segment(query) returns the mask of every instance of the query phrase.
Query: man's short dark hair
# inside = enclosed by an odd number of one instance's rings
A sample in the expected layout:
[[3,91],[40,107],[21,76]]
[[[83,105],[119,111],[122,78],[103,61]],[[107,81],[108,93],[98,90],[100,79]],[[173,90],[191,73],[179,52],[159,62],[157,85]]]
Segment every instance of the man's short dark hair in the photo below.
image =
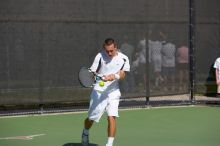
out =
[[114,39],[112,38],[108,38],[106,39],[105,40],[103,46],[108,46],[112,44],[114,44],[116,47],[117,45]]

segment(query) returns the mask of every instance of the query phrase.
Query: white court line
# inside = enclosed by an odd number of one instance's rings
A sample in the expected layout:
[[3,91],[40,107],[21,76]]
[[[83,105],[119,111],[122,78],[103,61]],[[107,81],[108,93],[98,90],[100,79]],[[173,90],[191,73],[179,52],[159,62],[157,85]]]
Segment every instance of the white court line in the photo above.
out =
[[0,140],[31,140],[35,137],[42,136],[46,134],[37,134],[35,135],[21,136],[8,137],[0,138]]
[[89,112],[86,110],[85,111],[81,111],[73,112],[75,111],[71,112],[62,112],[58,113],[60,112],[56,113],[50,113],[36,114],[19,115],[7,116],[0,116],[0,119],[14,118],[25,117],[31,117],[46,116],[61,115],[76,114],[80,114]]

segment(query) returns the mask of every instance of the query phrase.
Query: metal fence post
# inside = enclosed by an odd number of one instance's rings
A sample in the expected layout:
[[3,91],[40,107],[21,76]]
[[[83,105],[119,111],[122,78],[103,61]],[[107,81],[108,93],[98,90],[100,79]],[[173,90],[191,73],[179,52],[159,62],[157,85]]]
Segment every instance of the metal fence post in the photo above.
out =
[[195,90],[195,66],[196,68],[195,63],[195,35],[196,37],[195,30],[195,0],[189,0],[189,57],[190,55],[189,59],[190,65],[189,72],[190,88],[190,100],[192,104],[195,102],[194,94]]

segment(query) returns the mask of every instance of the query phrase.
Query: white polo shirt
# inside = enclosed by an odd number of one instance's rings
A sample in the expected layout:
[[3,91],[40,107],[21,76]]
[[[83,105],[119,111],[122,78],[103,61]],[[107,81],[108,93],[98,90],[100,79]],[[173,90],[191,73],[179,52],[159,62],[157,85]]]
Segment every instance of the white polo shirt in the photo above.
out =
[[165,43],[167,44],[164,44],[161,51],[162,55],[162,66],[165,67],[175,67],[175,56],[176,48],[174,44],[170,43]]
[[[129,72],[130,71],[130,67],[129,60],[127,56],[120,52],[117,52],[117,55],[112,58],[111,59],[105,51],[103,51],[97,54],[91,67],[89,68],[94,72],[96,72],[99,65],[100,63],[100,69],[98,70],[98,74],[105,75],[113,74],[117,73],[121,70]],[[94,90],[101,91],[110,90],[114,90],[119,89],[119,87],[118,80],[115,80],[111,81],[107,81],[103,87],[99,86],[99,81],[97,81],[94,87]]]
[[220,57],[218,58],[217,58],[214,64],[214,68],[218,69],[219,71],[219,79],[220,77]]

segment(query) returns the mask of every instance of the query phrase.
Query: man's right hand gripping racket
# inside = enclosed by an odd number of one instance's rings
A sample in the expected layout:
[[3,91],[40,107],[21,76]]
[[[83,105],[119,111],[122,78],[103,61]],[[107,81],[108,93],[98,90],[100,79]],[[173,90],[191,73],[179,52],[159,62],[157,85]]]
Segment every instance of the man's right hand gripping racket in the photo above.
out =
[[102,76],[96,73],[91,71],[89,68],[83,67],[82,67],[79,72],[78,79],[79,77],[79,81],[82,86],[86,88],[90,88],[93,87],[93,86],[97,80],[102,80]]

